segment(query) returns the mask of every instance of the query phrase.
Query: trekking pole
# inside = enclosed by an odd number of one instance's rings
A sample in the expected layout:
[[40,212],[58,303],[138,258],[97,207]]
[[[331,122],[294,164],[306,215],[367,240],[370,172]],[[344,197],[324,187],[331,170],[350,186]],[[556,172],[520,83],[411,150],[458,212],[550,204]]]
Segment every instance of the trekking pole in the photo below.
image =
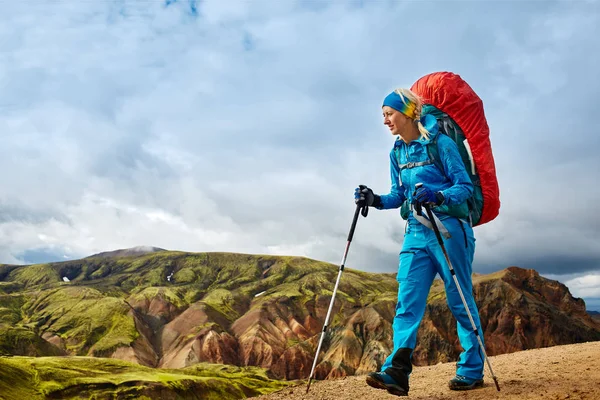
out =
[[327,326],[333,306],[335,297],[346,260],[348,251],[353,237],[359,214],[359,211],[366,218],[368,214],[368,207],[361,204],[357,204],[347,241],[345,249],[338,272],[337,278],[327,314],[324,323],[317,349],[310,374],[306,393],[308,393],[310,388],[312,378],[317,364],[318,358],[325,335],[326,334]]
[[430,206],[424,202],[423,206],[426,208],[427,215],[432,225],[438,241],[441,247],[452,276],[456,285],[464,306],[466,310],[474,332],[478,340],[481,349],[483,353],[498,392],[501,391],[496,377],[493,372],[491,364],[488,358],[478,330],[475,324],[470,311],[455,273],[455,271],[450,260],[437,225],[435,221]]

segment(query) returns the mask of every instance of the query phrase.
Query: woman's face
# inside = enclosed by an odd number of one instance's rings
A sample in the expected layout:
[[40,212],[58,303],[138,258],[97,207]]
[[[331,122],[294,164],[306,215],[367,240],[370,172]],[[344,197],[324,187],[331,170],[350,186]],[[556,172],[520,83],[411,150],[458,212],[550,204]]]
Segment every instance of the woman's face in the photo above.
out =
[[410,133],[409,127],[411,122],[411,120],[402,113],[388,106],[383,106],[384,125],[388,126],[392,135],[396,135],[405,136]]

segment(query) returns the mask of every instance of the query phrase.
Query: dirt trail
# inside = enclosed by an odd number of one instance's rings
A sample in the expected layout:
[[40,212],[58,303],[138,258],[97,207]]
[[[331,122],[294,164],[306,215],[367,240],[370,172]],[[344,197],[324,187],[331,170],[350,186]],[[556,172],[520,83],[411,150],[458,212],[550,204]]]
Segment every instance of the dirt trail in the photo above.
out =
[[485,375],[485,387],[476,390],[461,392],[450,391],[447,386],[447,382],[455,373],[455,362],[424,367],[415,367],[411,376],[411,388],[409,397],[392,396],[385,391],[372,388],[366,385],[364,376],[356,376],[328,381],[313,381],[309,394],[306,394],[306,383],[268,395],[252,398],[263,400],[293,400],[297,399],[340,400],[385,400],[406,398],[417,400],[441,400],[450,399],[481,400],[504,399],[508,400],[537,399],[600,400],[600,342],[585,343],[530,350],[490,357],[493,370],[498,379],[501,391],[497,391],[486,364]]

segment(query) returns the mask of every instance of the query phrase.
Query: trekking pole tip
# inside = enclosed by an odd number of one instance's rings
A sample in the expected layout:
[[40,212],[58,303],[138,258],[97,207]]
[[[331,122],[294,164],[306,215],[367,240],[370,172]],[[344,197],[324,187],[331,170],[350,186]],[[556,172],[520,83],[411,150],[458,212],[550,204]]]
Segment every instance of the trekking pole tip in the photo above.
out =
[[497,389],[497,391],[500,391],[500,389],[497,378],[494,375],[493,378],[495,385]]

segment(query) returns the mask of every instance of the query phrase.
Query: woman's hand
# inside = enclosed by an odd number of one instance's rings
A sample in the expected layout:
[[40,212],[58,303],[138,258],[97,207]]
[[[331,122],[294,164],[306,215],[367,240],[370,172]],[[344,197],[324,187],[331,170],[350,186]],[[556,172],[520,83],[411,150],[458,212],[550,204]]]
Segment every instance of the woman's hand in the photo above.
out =
[[420,186],[422,187],[417,188],[413,196],[416,201],[422,204],[429,203],[434,204],[437,206],[441,205],[444,201],[444,195],[440,192],[434,192],[430,189],[425,186]]
[[372,206],[375,200],[375,196],[372,190],[364,185],[360,185],[355,189],[354,196],[356,205],[365,205],[369,207]]

